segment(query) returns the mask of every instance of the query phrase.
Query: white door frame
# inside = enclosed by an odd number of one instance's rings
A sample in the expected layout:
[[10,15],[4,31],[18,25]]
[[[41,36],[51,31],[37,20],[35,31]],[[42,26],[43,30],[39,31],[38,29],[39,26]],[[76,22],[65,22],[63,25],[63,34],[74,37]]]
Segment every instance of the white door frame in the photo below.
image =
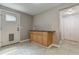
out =
[[62,11],[66,10],[67,9],[72,8],[76,6],[79,6],[79,4],[74,4],[76,5],[72,5],[70,6],[59,10],[59,26],[60,30],[61,40],[62,42],[64,40],[64,36],[61,32],[63,31],[61,30],[62,24]]
[[[5,12],[15,14],[19,20],[19,26],[18,24],[19,30],[18,34],[19,32],[19,43],[20,41],[20,14],[18,13],[13,12],[1,9],[0,8],[1,14],[0,13],[1,17],[1,21],[2,19],[2,14],[3,16],[2,12]],[[2,26],[1,25],[1,27],[2,27]],[[1,29],[2,31],[2,28]],[[2,34],[2,33],[1,32],[1,34]]]
[[2,14],[1,13],[1,9],[0,11],[0,48],[1,46],[1,33],[2,27],[1,24],[2,26],[1,22],[1,18]]

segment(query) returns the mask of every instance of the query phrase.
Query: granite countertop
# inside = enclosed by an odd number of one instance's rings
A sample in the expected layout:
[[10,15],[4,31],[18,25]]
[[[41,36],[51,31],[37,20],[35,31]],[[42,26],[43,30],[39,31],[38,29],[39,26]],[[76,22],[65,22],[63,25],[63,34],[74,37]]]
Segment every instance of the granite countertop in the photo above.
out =
[[29,30],[31,31],[42,32],[54,32],[56,31],[52,31],[42,30]]

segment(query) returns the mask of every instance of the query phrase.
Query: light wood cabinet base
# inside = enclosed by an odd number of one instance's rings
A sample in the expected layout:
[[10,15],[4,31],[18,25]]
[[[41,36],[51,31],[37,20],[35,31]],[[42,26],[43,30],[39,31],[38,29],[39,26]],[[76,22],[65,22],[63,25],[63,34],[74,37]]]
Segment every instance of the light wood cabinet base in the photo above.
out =
[[35,42],[42,45],[47,47],[48,46],[52,44],[53,42],[53,33],[55,32],[43,31],[31,31],[30,34],[30,42]]

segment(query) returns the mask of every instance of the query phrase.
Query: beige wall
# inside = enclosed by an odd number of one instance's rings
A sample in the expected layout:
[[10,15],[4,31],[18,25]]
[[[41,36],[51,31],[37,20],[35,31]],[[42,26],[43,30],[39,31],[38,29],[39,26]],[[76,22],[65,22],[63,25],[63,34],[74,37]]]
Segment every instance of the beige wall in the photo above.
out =
[[32,28],[33,19],[32,21],[33,18],[31,16],[27,15],[21,14],[21,18],[19,19],[21,19],[20,23],[21,27],[21,33],[20,31],[21,35],[21,39],[28,39],[29,37],[29,30],[33,29]]
[[64,4],[60,6],[58,6],[58,7],[44,12],[34,16],[33,21],[33,25],[39,27],[40,29],[47,30],[56,31],[56,35],[54,36],[56,36],[54,40],[54,43],[57,44],[59,43],[60,39],[60,26],[59,28],[60,23],[59,10],[73,5],[75,4]]
[[34,18],[30,15],[26,14],[25,13],[14,10],[7,7],[1,6],[0,4],[0,9],[6,10],[9,11],[16,13],[19,13],[20,15],[20,25],[21,29],[20,34],[21,40],[28,39],[28,33],[29,35],[28,31],[32,29],[32,25],[33,19],[31,18]]

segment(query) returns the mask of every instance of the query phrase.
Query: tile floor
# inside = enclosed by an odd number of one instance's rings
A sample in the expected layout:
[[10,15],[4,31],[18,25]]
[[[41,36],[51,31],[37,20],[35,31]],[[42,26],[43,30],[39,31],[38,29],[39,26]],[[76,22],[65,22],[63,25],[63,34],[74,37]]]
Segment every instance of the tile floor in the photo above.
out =
[[3,47],[0,48],[0,55],[78,55],[79,53],[79,44],[74,43],[76,44],[74,44],[71,42],[64,42],[60,45],[62,46],[58,48],[54,47],[52,47],[48,49],[43,47],[36,44],[34,44],[30,45],[29,42],[22,42],[24,43],[19,43],[7,46]]

